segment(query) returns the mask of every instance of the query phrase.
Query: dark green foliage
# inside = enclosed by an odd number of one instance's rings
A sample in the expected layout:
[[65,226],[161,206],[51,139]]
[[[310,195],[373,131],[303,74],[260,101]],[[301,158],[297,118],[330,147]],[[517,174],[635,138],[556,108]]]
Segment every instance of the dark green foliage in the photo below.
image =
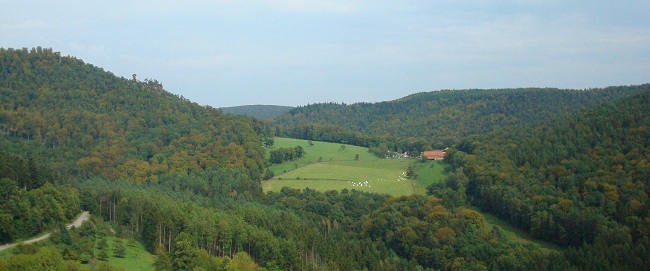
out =
[[46,183],[41,187],[26,191],[18,188],[17,184],[13,180],[5,178],[0,178],[0,194],[2,199],[0,202],[0,243],[10,242],[16,239],[21,238],[30,237],[46,229],[53,229],[62,223],[66,223],[75,216],[79,209],[80,203],[77,190],[73,188],[65,186],[56,187],[49,183]]
[[223,113],[239,115],[244,115],[255,118],[260,119],[271,119],[276,117],[294,108],[294,107],[285,106],[269,105],[246,105],[242,106],[226,107],[219,108]]
[[172,248],[171,255],[172,269],[180,271],[188,271],[192,269],[193,263],[197,259],[198,250],[195,245],[195,242],[191,236],[185,232],[181,232],[174,240],[173,250]]
[[[117,206],[117,213],[126,213],[113,224],[133,232],[151,251],[157,250],[157,270],[191,270],[199,267],[208,270],[218,268],[205,255],[220,257],[233,257],[231,264],[246,264],[251,262],[235,255],[246,253],[258,265],[285,270],[304,267],[340,270],[395,270],[423,268],[449,268],[453,267],[497,269],[512,265],[520,269],[532,269],[537,264],[544,270],[554,261],[569,266],[558,253],[540,250],[536,247],[508,243],[489,227],[478,213],[461,207],[447,206],[440,198],[417,196],[391,199],[387,196],[344,190],[323,193],[308,189],[303,191],[285,188],[279,193],[268,193],[263,202],[207,198],[188,192],[169,193],[166,188],[150,185],[146,187],[103,184],[101,180],[92,180],[91,194],[108,196],[111,201],[124,202]],[[518,253],[515,258],[507,258],[507,253]]]
[[123,240],[120,238],[116,238],[114,239],[113,250],[113,256],[121,258],[124,258],[126,253],[126,249]]
[[103,261],[107,261],[109,257],[108,251],[109,249],[109,245],[106,238],[104,237],[105,238],[100,238],[97,243],[97,249],[99,250],[98,255],[98,259],[102,260]]
[[66,270],[63,258],[57,249],[51,246],[41,248],[34,254],[21,254],[11,257],[8,262],[8,270],[24,271],[39,270],[44,270],[61,271]]
[[359,103],[350,105],[330,103],[316,104],[298,107],[275,119],[273,123],[282,133],[275,135],[297,138],[350,144],[369,147],[377,146],[381,143],[387,143],[390,150],[399,152],[410,151],[423,151],[433,149],[441,149],[459,142],[469,135],[482,134],[507,127],[538,123],[569,112],[630,96],[648,89],[650,85],[639,85],[583,90],[536,89],[448,90],[414,94],[397,100],[377,103]]
[[[221,114],[219,110],[192,103],[183,98],[164,91],[159,81],[147,79],[143,82],[117,77],[110,73],[71,57],[62,57],[50,49],[32,50],[0,49],[0,111],[0,133],[6,140],[0,141],[0,147],[15,153],[32,153],[41,157],[49,157],[48,163],[57,171],[75,175],[80,174],[99,174],[116,180],[125,179],[139,182],[154,181],[162,174],[170,172],[182,172],[201,171],[217,166],[245,169],[251,179],[260,180],[263,173],[263,149],[260,143],[272,135],[269,127],[260,121],[244,117]],[[31,171],[28,159],[23,165],[11,166],[37,183],[46,177],[43,171]],[[21,182],[26,178],[20,177],[16,181]]]
[[18,187],[24,190],[28,190],[35,189],[41,186],[46,182],[56,183],[60,181],[60,177],[55,174],[51,169],[39,164],[31,157],[26,160],[20,157],[5,153],[0,150],[0,179],[5,178],[15,181]]
[[165,250],[161,243],[156,247],[155,251],[156,259],[153,265],[156,271],[171,271],[172,269],[172,263],[167,252]]
[[650,163],[650,90],[617,102],[585,110],[538,125],[517,129],[507,129],[476,138],[469,149],[469,144],[460,144],[461,150],[450,152],[448,160],[458,173],[450,175],[447,186],[463,192],[474,205],[492,213],[529,232],[535,237],[572,247],[567,254],[570,262],[589,270],[603,268],[607,270],[635,270],[642,266],[647,267],[650,254],[645,248],[650,234],[650,189]]
[[268,137],[265,142],[265,145],[270,147],[271,146],[275,145],[274,144],[274,138],[272,137]]
[[279,148],[275,150],[270,151],[270,156],[269,161],[272,163],[279,164],[288,161],[290,161],[303,157],[305,153],[303,148],[301,147],[303,146],[297,146],[293,148]]
[[269,180],[271,179],[275,176],[273,171],[269,169],[266,169],[265,171],[264,180]]

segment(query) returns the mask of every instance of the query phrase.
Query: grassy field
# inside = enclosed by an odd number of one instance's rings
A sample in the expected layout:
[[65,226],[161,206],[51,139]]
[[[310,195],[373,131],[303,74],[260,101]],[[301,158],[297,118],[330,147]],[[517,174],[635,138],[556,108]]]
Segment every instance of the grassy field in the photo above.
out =
[[277,137],[276,136],[274,146],[267,148],[265,157],[268,161],[270,151],[280,148],[284,148],[302,146],[306,154],[301,158],[280,164],[273,164],[270,168],[276,176],[305,166],[311,164],[322,162],[345,161],[354,161],[355,155],[359,153],[359,161],[375,161],[382,160],[370,153],[367,148],[349,145],[345,145],[345,149],[340,148],[342,144],[329,143],[325,142],[313,141],[313,146],[309,145],[307,140],[303,140]]
[[7,261],[12,254],[13,248],[8,248],[10,249],[7,249],[0,251],[0,259]]
[[[114,244],[113,240],[118,237],[113,237],[107,236],[107,241],[109,245],[109,257],[108,262],[111,266],[116,267],[121,266],[125,268],[125,270],[144,271],[153,271],[154,269],[153,264],[154,260],[154,256],[144,249],[144,247],[140,242],[135,242],[134,246],[128,244],[128,242],[125,238],[123,241],[126,249],[125,258],[118,258],[113,256],[113,248]],[[97,256],[100,252],[96,250],[95,252]]]
[[426,188],[433,183],[443,181],[446,177],[448,173],[444,170],[449,166],[442,161],[428,161],[423,163],[418,161],[419,162],[412,162],[411,166],[414,172],[417,177],[417,183],[414,187],[416,194],[426,194]]
[[395,195],[395,196],[412,194],[414,189],[415,181],[406,179],[405,174],[409,160],[385,159],[385,160],[365,161],[348,161],[324,162],[310,165],[286,173],[276,177],[275,180],[264,182],[263,187],[265,191],[278,191],[284,186],[303,189],[307,187],[321,191],[331,190],[354,189],[361,191]]
[[[269,151],[282,147],[289,147],[302,146],[306,153],[304,157],[296,160],[274,165],[269,168],[277,175],[274,179],[262,183],[264,191],[280,191],[283,186],[294,188],[303,189],[308,187],[320,191],[350,189],[355,189],[361,191],[388,194],[395,196],[418,194],[425,194],[426,186],[433,182],[441,180],[444,176],[444,164],[438,161],[434,162],[420,163],[413,159],[381,159],[368,152],[368,148],[346,145],[343,150],[340,144],[312,141],[314,145],[310,146],[306,140],[282,138],[276,138],[274,146],[267,149],[267,160]],[[415,164],[419,174],[418,179],[409,179],[405,176],[409,164]],[[356,154],[359,154],[359,160],[354,159]]]

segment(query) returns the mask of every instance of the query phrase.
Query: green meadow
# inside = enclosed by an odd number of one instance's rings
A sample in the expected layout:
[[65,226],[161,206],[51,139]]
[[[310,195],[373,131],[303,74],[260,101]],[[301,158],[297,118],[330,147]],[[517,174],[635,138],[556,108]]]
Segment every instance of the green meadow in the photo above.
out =
[[[421,163],[414,159],[381,159],[370,153],[367,148],[347,145],[343,149],[340,144],[313,141],[313,147],[305,140],[282,138],[275,138],[275,145],[271,148],[267,148],[267,159],[269,151],[282,147],[289,147],[302,146],[306,153],[302,158],[280,164],[274,164],[269,168],[276,174],[275,178],[262,183],[264,191],[280,191],[283,186],[298,189],[309,188],[320,191],[349,189],[398,196],[425,193],[427,185],[444,178],[443,170],[445,166],[440,162],[431,162]],[[410,179],[406,177],[407,166],[414,163],[421,164],[418,169],[420,173],[416,179]],[[356,153],[360,159],[355,160]],[[429,164],[434,165],[429,168]]]
[[[309,141],[305,140],[275,137],[274,146],[266,148],[265,159],[269,160],[269,156],[270,151],[282,148],[292,148],[298,146],[302,146],[305,152],[304,156],[298,159],[280,164],[273,164],[270,168],[276,176],[308,165],[323,162],[346,161],[353,161],[357,153],[359,156],[359,161],[377,161],[381,159],[370,153],[367,148],[356,146],[324,142],[312,141],[313,146],[309,145]],[[344,145],[345,149],[340,147]]]
[[10,249],[7,249],[0,251],[0,259],[7,261],[12,254],[13,248],[8,248]]
[[[107,263],[114,267],[124,267],[125,270],[144,271],[151,271],[155,270],[153,266],[154,261],[154,257],[152,254],[145,250],[144,246],[139,242],[134,242],[130,244],[126,238],[122,240],[126,249],[125,258],[121,258],[113,256],[114,239],[119,237],[106,236],[109,247],[108,252],[109,257]],[[99,255],[99,250],[95,250],[96,255]]]
[[417,183],[414,187],[415,191],[414,190],[415,194],[426,194],[426,188],[430,185],[434,183],[442,181],[446,178],[447,174],[445,169],[449,167],[448,165],[441,161],[429,161],[423,162],[417,161],[410,164],[416,176]]
[[[113,254],[114,239],[118,237],[114,237],[106,236],[109,247],[108,252],[109,257],[106,262],[113,267],[124,267],[124,270],[143,271],[151,271],[155,270],[153,266],[154,260],[154,256],[146,250],[140,242],[136,242],[129,244],[128,240],[124,239],[123,242],[125,246],[125,257],[123,258],[114,257]],[[7,261],[13,254],[14,248],[0,251],[0,259]],[[96,267],[101,261],[94,258]],[[90,263],[82,265],[87,268],[91,267]],[[95,255],[99,255],[99,250],[96,249]]]

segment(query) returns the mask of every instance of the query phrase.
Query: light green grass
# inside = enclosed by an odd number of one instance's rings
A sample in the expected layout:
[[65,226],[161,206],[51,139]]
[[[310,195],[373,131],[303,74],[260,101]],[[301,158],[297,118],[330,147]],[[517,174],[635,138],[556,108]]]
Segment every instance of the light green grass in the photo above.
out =
[[382,160],[370,153],[367,148],[349,145],[345,145],[345,149],[340,148],[341,144],[313,141],[313,146],[309,145],[307,140],[284,138],[276,137],[273,146],[266,149],[265,159],[268,160],[271,150],[275,150],[282,147],[283,148],[302,146],[306,154],[301,158],[280,164],[273,164],[270,168],[276,176],[308,165],[318,163],[320,159],[322,162],[343,161],[354,161],[355,155],[359,153],[359,161],[375,161]]
[[[121,266],[130,271],[154,271],[153,263],[154,261],[154,256],[145,250],[144,246],[140,242],[135,242],[135,246],[133,247],[128,244],[128,240],[124,239],[123,240],[126,249],[125,258],[118,258],[113,256],[113,247],[114,245],[113,240],[118,237],[114,237],[106,236],[109,247],[108,253],[109,255],[108,263],[114,267]],[[99,249],[94,252],[98,255],[99,253]]]
[[[122,266],[127,270],[142,271],[154,271],[153,263],[154,261],[154,256],[147,251],[141,243],[136,242],[134,247],[131,247],[126,239],[123,240],[126,249],[125,258],[118,258],[113,256],[113,239],[117,237],[106,237],[109,245],[109,251],[108,249],[109,258],[107,262],[113,267]],[[0,251],[0,259],[7,261],[12,255],[12,251],[14,248]],[[95,254],[98,255],[99,251],[95,249]],[[90,266],[87,264],[83,266]]]
[[10,248],[8,249],[7,249],[0,251],[0,259],[7,261],[13,253],[14,248]]
[[[269,167],[277,176],[273,179],[262,183],[264,191],[280,191],[283,186],[298,189],[309,188],[320,191],[349,189],[398,196],[425,192],[424,187],[416,180],[406,179],[405,173],[409,164],[415,160],[409,159],[381,159],[368,152],[368,148],[346,145],[345,149],[341,149],[341,144],[313,141],[314,146],[309,146],[308,141],[295,139],[281,138],[276,138],[274,148],[267,148],[267,159],[270,151],[282,147],[289,147],[302,146],[306,152],[305,157]],[[354,159],[356,154],[359,154],[359,161]]]
[[416,160],[411,163],[414,172],[417,176],[417,185],[413,186],[416,188],[415,194],[426,194],[426,188],[431,184],[443,181],[447,176],[447,172],[444,170],[449,167],[449,166],[442,161],[427,161],[423,163],[418,160]]
[[409,180],[403,175],[406,171],[408,160],[387,159],[383,160],[378,159],[374,161],[347,161],[327,162],[319,163],[300,168],[278,176],[273,180],[262,183],[264,191],[279,191],[284,186],[295,188],[303,189],[308,187],[320,191],[350,189],[355,189],[361,191],[392,195],[396,196],[413,194],[414,186],[418,184],[413,180]]

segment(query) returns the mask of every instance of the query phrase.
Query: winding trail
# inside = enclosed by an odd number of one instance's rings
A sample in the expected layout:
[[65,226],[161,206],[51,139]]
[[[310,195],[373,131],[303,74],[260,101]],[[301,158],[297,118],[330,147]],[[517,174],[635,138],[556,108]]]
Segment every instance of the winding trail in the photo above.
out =
[[[13,243],[0,246],[0,251],[7,249],[12,248],[22,243],[23,244],[30,244],[36,242],[41,241],[50,237],[51,233],[51,232],[44,235],[37,237],[21,242]],[[79,227],[86,221],[90,218],[90,215],[88,211],[84,211],[74,222],[66,226],[67,230],[68,229],[74,227],[72,226]]]

